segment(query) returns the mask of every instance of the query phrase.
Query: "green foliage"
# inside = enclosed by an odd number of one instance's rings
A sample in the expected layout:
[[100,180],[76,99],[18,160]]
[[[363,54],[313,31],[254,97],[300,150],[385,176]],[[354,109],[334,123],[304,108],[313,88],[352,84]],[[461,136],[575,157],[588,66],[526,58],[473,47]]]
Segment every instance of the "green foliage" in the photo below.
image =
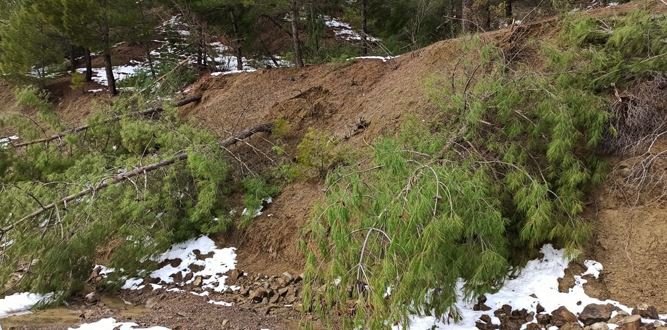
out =
[[70,88],[73,90],[82,90],[85,85],[85,74],[76,72],[72,73],[71,74]]
[[[3,243],[3,258],[0,262],[0,284],[7,285],[18,267],[32,261],[30,274],[23,276],[20,282],[7,289],[60,292],[66,297],[81,290],[101,249],[109,249],[110,266],[124,269],[129,273],[152,266],[141,262],[147,256],[165,249],[173,243],[201,234],[216,233],[231,228],[232,222],[227,215],[231,208],[226,197],[231,193],[229,171],[223,152],[212,135],[177,121],[169,110],[158,120],[150,122],[129,115],[119,122],[102,125],[93,125],[85,134],[67,138],[48,145],[34,145],[23,150],[3,149],[0,155],[0,213],[7,215],[0,220],[0,227],[9,230],[0,237]],[[65,203],[58,203],[57,207],[34,218],[22,218],[42,206],[101,183],[119,173],[170,158],[182,151],[187,151],[187,159],[141,175]],[[102,115],[91,119],[92,124],[137,108],[147,107],[136,96],[129,99],[118,99],[115,105],[101,111]],[[34,89],[25,89],[18,94],[20,102],[27,105],[47,107]],[[252,196],[274,191],[268,186],[248,185]],[[18,135],[24,137],[39,129],[33,126],[21,126]]]
[[[344,160],[344,153],[337,148],[338,142],[334,137],[330,136],[323,132],[318,131],[314,129],[309,129],[297,147],[297,152],[296,156],[298,164],[302,165],[306,172],[316,172],[314,175],[324,178],[329,170]],[[314,174],[307,174],[305,175],[312,176]]]
[[[596,148],[610,126],[606,101],[611,83],[631,83],[653,70],[665,69],[656,59],[663,46],[652,41],[666,38],[664,18],[651,18],[647,13],[636,12],[610,22],[573,19],[564,23],[563,32],[557,39],[544,41],[542,54],[547,64],[540,73],[516,63],[517,70],[506,70],[501,51],[476,39],[464,47],[467,55],[461,66],[468,76],[440,83],[431,82],[432,94],[448,120],[430,124],[415,120],[408,121],[397,137],[384,139],[373,144],[373,158],[353,166],[342,167],[328,175],[326,200],[315,209],[307,234],[314,247],[308,251],[304,307],[328,315],[333,310],[349,311],[350,301],[354,301],[353,320],[345,325],[351,328],[383,328],[387,324],[406,323],[409,314],[457,315],[453,305],[456,300],[458,280],[464,280],[463,294],[470,299],[498,288],[511,269],[521,265],[524,257],[546,242],[554,242],[575,256],[581,254],[590,234],[590,224],[581,217],[587,192],[604,178],[605,163],[596,156]],[[324,138],[308,137],[302,154],[324,149]],[[604,41],[593,32],[605,24],[615,28]],[[620,72],[612,80],[604,69],[614,68]],[[648,38],[637,32],[639,28],[657,33]]]

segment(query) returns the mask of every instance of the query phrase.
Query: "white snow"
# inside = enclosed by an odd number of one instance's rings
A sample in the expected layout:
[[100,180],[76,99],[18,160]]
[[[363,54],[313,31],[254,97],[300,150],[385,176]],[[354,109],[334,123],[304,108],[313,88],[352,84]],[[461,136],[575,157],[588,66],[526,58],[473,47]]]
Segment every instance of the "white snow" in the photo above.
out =
[[[598,262],[591,260],[587,260],[583,263],[589,268],[584,273],[575,277],[575,286],[566,293],[558,292],[558,278],[563,277],[569,262],[565,256],[564,250],[558,250],[550,245],[544,245],[541,251],[545,257],[530,261],[517,277],[506,281],[504,285],[498,292],[486,295],[486,305],[490,307],[491,311],[487,312],[473,310],[474,302],[464,301],[461,294],[456,305],[461,313],[462,319],[458,324],[448,324],[444,321],[431,316],[412,316],[410,320],[409,329],[413,330],[430,329],[476,329],[475,322],[484,314],[493,315],[492,311],[497,310],[504,304],[511,305],[514,310],[526,309],[529,313],[535,312],[538,302],[549,313],[562,306],[576,314],[580,313],[588,304],[611,304],[630,314],[632,309],[616,301],[610,300],[604,301],[590,297],[584,292],[583,285],[587,281],[581,277],[585,275],[599,276],[603,266]],[[459,282],[459,289],[463,287],[463,282]],[[401,329],[395,325],[394,329]]]
[[4,318],[8,316],[19,314],[28,313],[31,308],[41,302],[48,302],[52,298],[53,294],[48,294],[44,295],[24,292],[25,293],[17,293],[0,299],[0,318]]
[[[362,34],[354,30],[351,25],[340,20],[329,16],[321,16],[324,20],[326,26],[330,28],[334,31],[335,36],[339,39],[350,41],[362,41]],[[366,39],[369,42],[376,42],[380,41],[380,39],[367,35]]]
[[221,301],[209,300],[208,303],[211,304],[218,305],[222,306],[229,307],[233,306],[233,304],[228,302]]
[[381,56],[362,56],[360,57],[356,57],[349,59],[352,60],[380,60],[384,62],[386,62],[393,59],[398,58],[398,56],[389,56],[385,57]]
[[11,136],[0,138],[0,148],[5,148],[12,143],[12,141],[18,140],[19,138],[20,137],[14,135],[12,136]]
[[[151,273],[150,277],[155,278],[160,280],[160,284],[173,284],[179,286],[190,284],[198,277],[202,276],[202,288],[211,290],[217,292],[222,292],[228,289],[234,290],[238,290],[238,287],[225,285],[225,280],[228,276],[222,275],[230,270],[235,269],[236,263],[236,255],[234,247],[218,249],[213,241],[209,238],[205,236],[201,237],[177,244],[173,246],[166,252],[150,259],[157,262],[180,260],[180,263],[175,267],[169,264]],[[144,288],[143,280],[138,278],[127,279],[122,288],[132,290],[139,290]],[[179,283],[175,282],[173,275],[180,274],[181,278],[185,278],[188,274],[192,273],[192,277],[188,280]],[[213,254],[202,261],[198,259],[194,251],[199,251],[199,255],[204,255]],[[200,271],[194,272],[189,268],[193,265],[203,267]]]
[[[116,83],[126,79],[135,74],[143,67],[140,65],[121,65],[119,66],[113,66],[112,69]],[[108,86],[108,82],[106,74],[106,70],[103,66],[102,68],[92,68],[93,74],[92,80],[103,86]],[[86,68],[78,68],[76,72],[82,73],[86,73]]]
[[[263,204],[271,204],[273,201],[271,197],[267,197],[263,199],[262,200],[262,205],[257,209],[253,212],[252,217],[254,218],[259,216],[263,214]],[[243,215],[241,216],[245,216],[249,215],[249,210],[246,208],[244,208],[241,214]]]
[[96,322],[83,324],[76,328],[68,328],[68,330],[170,330],[167,328],[158,326],[150,327],[146,328],[140,327],[136,323],[132,322],[119,322],[112,318],[105,318]]

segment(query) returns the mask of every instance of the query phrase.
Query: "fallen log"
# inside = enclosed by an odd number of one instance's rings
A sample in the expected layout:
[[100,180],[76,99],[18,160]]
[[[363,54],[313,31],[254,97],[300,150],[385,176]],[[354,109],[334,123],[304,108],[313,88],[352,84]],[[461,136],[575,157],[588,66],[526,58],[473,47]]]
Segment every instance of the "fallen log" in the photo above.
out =
[[[55,140],[59,140],[68,135],[79,133],[88,129],[93,125],[84,125],[58,133],[49,137],[39,139],[11,145],[15,148],[20,148],[42,143],[47,143]],[[180,107],[192,103],[197,102],[202,99],[202,95],[197,95],[177,101],[173,106]],[[132,113],[128,115],[141,116],[148,116],[163,112],[164,108],[158,107],[142,111]],[[118,115],[103,121],[94,125],[106,124],[118,121],[129,114],[124,115]]]
[[[136,168],[130,171],[124,172],[116,175],[111,178],[103,180],[95,186],[83,190],[65,197],[53,203],[43,206],[39,209],[22,218],[16,222],[4,228],[0,229],[0,237],[18,225],[43,213],[52,209],[56,209],[58,204],[66,206],[69,202],[75,201],[84,196],[95,193],[105,188],[143,174],[146,174],[164,167],[187,159],[188,155],[186,152],[180,152],[171,158],[163,160],[159,162]],[[220,148],[226,148],[255,134],[263,132],[270,133],[273,128],[273,123],[265,123],[248,128],[220,142]]]

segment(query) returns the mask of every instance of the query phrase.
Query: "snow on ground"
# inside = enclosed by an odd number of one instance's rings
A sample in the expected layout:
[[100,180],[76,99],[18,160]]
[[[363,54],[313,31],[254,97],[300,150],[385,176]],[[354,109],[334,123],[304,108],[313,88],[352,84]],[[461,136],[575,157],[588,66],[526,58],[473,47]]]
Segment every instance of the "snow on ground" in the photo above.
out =
[[[218,249],[213,241],[205,235],[201,237],[177,244],[161,255],[151,258],[158,263],[166,262],[165,266],[152,272],[149,276],[160,281],[157,285],[152,285],[153,289],[158,289],[166,285],[184,286],[194,283],[197,279],[201,280],[202,289],[217,292],[223,292],[227,290],[238,290],[238,287],[225,285],[226,275],[222,275],[236,267],[236,255],[234,247]],[[142,290],[145,286],[144,280],[137,278],[131,278],[126,281],[122,288],[129,290]],[[192,267],[198,270],[193,272]],[[178,281],[174,279],[184,279]]]
[[[119,66],[113,66],[112,70],[113,70],[114,77],[117,83],[130,77],[138,72],[144,66],[138,65],[123,65]],[[92,68],[93,74],[92,80],[103,86],[108,86],[108,80],[106,74],[106,70],[103,66],[102,68]],[[78,68],[77,72],[85,74],[87,68]],[[98,92],[101,90],[91,90],[89,92]]]
[[400,56],[385,56],[387,57],[379,56],[362,56],[358,57],[355,57],[348,60],[381,60],[382,62],[386,62],[399,57]]
[[168,328],[157,326],[147,328],[139,327],[137,323],[131,322],[119,322],[112,318],[106,318],[100,320],[96,322],[83,324],[76,328],[70,328],[67,330],[169,330]]
[[44,295],[31,293],[17,293],[0,299],[0,318],[2,318],[14,315],[28,313],[31,308],[41,302],[48,302],[54,294],[48,294]]
[[0,148],[4,148],[11,144],[13,140],[14,141],[19,139],[19,137],[14,135],[12,136],[11,136],[0,138]]
[[[569,261],[565,256],[564,250],[558,250],[550,245],[546,245],[542,248],[543,258],[530,261],[517,277],[506,281],[504,285],[498,292],[486,295],[486,305],[492,309],[488,312],[472,310],[475,302],[465,302],[460,297],[457,306],[461,312],[462,320],[456,324],[447,324],[443,321],[431,316],[411,316],[409,329],[413,330],[440,329],[476,329],[475,322],[484,314],[494,315],[491,313],[506,304],[512,306],[513,310],[525,309],[529,312],[535,312],[538,302],[549,313],[562,306],[577,315],[589,304],[611,304],[630,314],[633,309],[611,299],[603,301],[590,297],[584,292],[583,285],[587,281],[581,277],[585,275],[599,276],[603,266],[598,262],[589,259],[584,263],[588,268],[586,272],[575,277],[576,282],[574,287],[567,293],[561,293],[558,289],[558,278],[563,277]],[[498,318],[492,317],[493,323],[500,324]],[[394,329],[401,329],[397,325]],[[458,285],[462,287],[463,282]]]
[[[354,30],[350,24],[343,22],[339,19],[328,16],[323,16],[324,21],[326,26],[330,28],[334,31],[336,38],[348,41],[362,41],[362,34]],[[367,41],[372,42],[377,42],[381,41],[381,40],[372,36],[367,36]]]

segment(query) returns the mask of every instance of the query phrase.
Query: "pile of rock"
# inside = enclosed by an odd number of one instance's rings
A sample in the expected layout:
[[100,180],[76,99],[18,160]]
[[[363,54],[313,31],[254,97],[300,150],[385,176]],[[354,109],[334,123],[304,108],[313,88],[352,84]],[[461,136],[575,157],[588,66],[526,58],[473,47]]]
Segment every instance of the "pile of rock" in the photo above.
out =
[[536,313],[525,310],[512,310],[511,306],[505,305],[493,312],[494,318],[487,314],[483,315],[476,323],[478,329],[487,330],[499,329],[506,330],[520,329],[524,327],[529,330],[548,329],[555,327],[568,330],[605,330],[609,329],[632,330],[667,330],[667,320],[661,320],[656,308],[645,304],[640,304],[633,310],[631,315],[620,309],[610,304],[591,304],[586,306],[578,316],[562,306],[548,314],[540,305],[537,306]]

